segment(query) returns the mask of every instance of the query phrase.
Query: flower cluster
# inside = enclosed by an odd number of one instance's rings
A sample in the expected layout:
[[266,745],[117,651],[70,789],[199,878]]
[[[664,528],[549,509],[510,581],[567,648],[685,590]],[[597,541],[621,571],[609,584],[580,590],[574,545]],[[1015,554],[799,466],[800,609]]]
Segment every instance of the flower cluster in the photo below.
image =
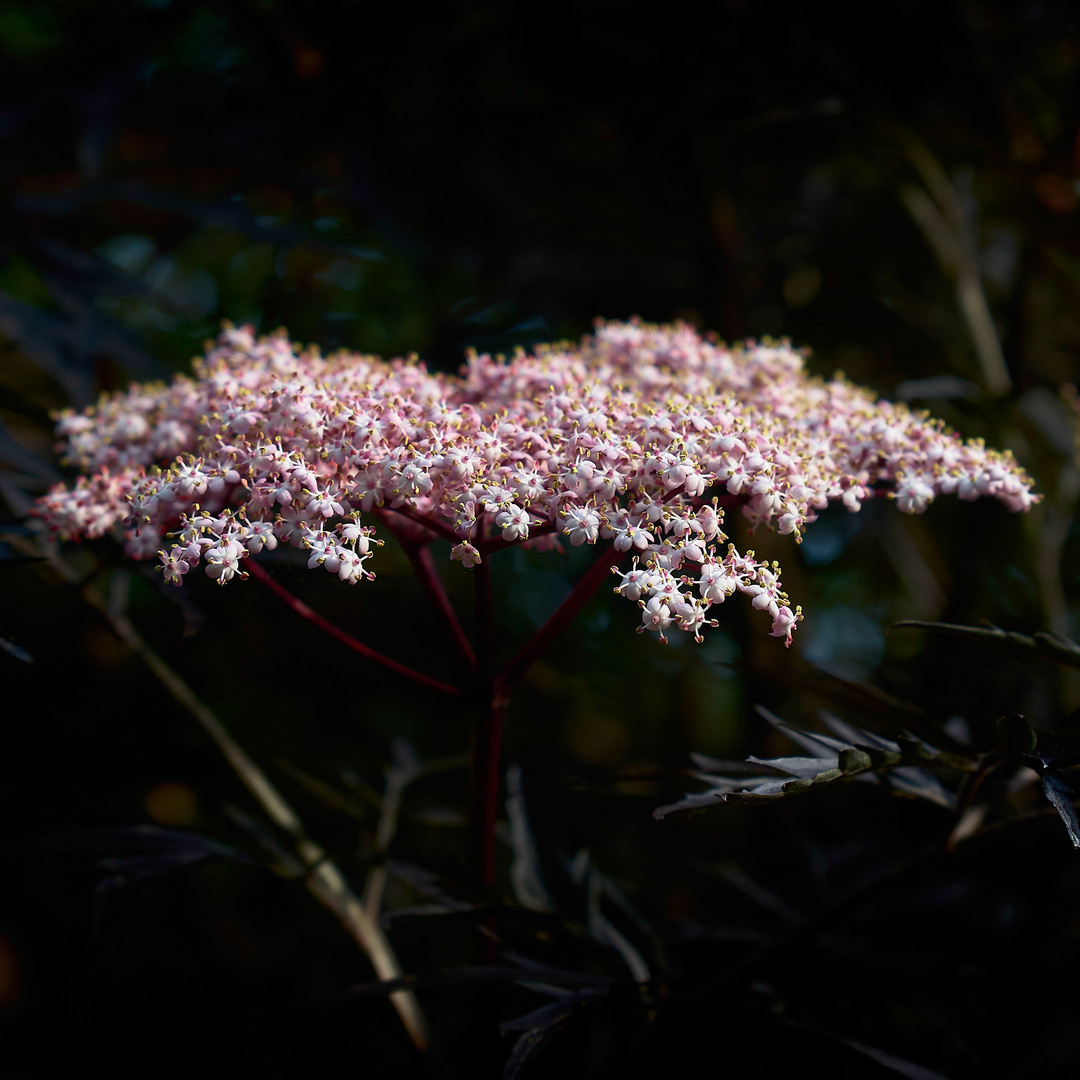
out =
[[71,488],[56,487],[40,500],[39,513],[62,538],[123,533],[132,558],[158,557],[166,579],[177,585],[198,564],[221,585],[242,574],[243,559],[284,542],[306,550],[309,562],[352,584],[372,574],[364,568],[374,550],[372,518],[421,540],[438,536],[452,540],[452,557],[471,567],[501,545],[608,544],[633,558],[614,591],[641,606],[641,630],[690,632],[699,640],[713,608],[738,591],[771,618],[771,633],[789,642],[801,612],[789,604],[776,566],[725,544],[724,509],[738,504],[751,521],[796,537],[833,500],[854,512],[873,495],[889,494],[902,511],[920,513],[940,494],[995,497],[1017,512],[1033,505],[1030,480],[1011,457],[949,432],[939,421],[882,400],[842,379],[824,380],[805,373],[802,354],[782,341],[726,347],[681,324],[660,326],[603,322],[580,345],[557,343],[505,358],[471,354],[457,377],[431,373],[414,358],[389,361],[345,351],[328,356],[292,344],[282,331],[256,340],[251,328],[227,326],[189,377],[107,396],[93,409],[62,414],[57,427],[66,459],[83,473]]

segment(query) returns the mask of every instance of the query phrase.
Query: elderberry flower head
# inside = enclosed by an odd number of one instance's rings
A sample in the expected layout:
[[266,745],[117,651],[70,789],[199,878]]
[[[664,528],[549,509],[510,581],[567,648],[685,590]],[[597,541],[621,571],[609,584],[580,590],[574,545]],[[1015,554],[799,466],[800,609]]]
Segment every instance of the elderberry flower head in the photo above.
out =
[[799,538],[830,501],[857,513],[867,499],[885,493],[905,512],[922,513],[940,494],[996,498],[1016,512],[1034,504],[1031,480],[1010,456],[956,435],[927,415],[882,400],[840,378],[825,380],[805,373],[803,352],[769,341],[726,347],[682,324],[659,325],[601,322],[581,344],[553,343],[505,359],[472,353],[457,376],[429,373],[421,362],[298,347],[282,331],[264,338],[228,324],[190,376],[106,396],[92,409],[61,414],[57,429],[65,459],[82,473],[71,487],[57,486],[39,500],[38,512],[62,539],[119,534],[132,558],[157,557],[166,580],[177,585],[199,564],[219,585],[243,577],[242,560],[283,542],[306,551],[309,568],[321,568],[352,584],[373,576],[363,565],[374,555],[374,520],[419,538],[450,538],[453,558],[469,568],[501,545],[610,544],[614,560],[633,552],[633,565],[613,591],[641,607],[641,631],[701,633],[711,610],[738,591],[771,620],[771,633],[789,643],[802,613],[783,590],[779,567],[736,550],[722,531],[725,509],[738,505],[751,522]]

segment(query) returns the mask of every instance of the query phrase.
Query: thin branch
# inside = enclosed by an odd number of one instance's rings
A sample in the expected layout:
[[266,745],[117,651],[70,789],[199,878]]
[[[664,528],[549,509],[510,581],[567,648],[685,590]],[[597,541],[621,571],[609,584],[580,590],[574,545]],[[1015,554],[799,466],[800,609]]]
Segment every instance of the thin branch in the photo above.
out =
[[1075,643],[1040,630],[1031,636],[993,626],[982,627],[917,620],[903,620],[893,624],[890,630],[898,628],[917,628],[972,640],[1011,646],[1029,652],[1037,654],[1060,664],[1080,668],[1080,647]]
[[254,577],[267,587],[296,613],[353,651],[419,684],[449,695],[460,695],[459,688],[428,676],[389,658],[357,640],[318,614],[274,580],[264,568],[253,559],[249,559],[245,564]]
[[427,544],[420,544],[404,535],[384,515],[381,522],[404,550],[421,584],[427,592],[449,629],[461,654],[471,669],[476,669],[476,657],[471,645],[459,621],[436,569],[433,557]]
[[463,657],[471,668],[475,669],[477,661],[472,647],[459,621],[436,568],[430,548],[425,547],[418,550],[410,547],[406,549],[419,579],[446,623]]
[[[302,864],[308,869],[306,886],[339,920],[368,957],[380,981],[401,978],[402,969],[385,934],[379,924],[369,918],[362,904],[326,852],[308,837],[298,816],[266,776],[186,683],[149,645],[125,615],[104,599],[89,585],[81,589],[84,600],[103,615],[116,635],[134,654],[138,655],[176,701],[188,711],[210,737],[245,785],[274,823],[292,837]],[[421,1051],[426,1050],[429,1038],[427,1021],[415,996],[410,991],[395,991],[390,998],[414,1044]],[[50,559],[55,569],[69,582],[76,583],[79,576],[56,555]]]
[[383,507],[376,511],[376,516],[392,529],[385,515],[391,513],[397,514],[421,526],[433,534],[456,544],[461,542],[462,538],[455,533],[450,527],[432,519],[419,514],[403,505],[402,507]]
[[[500,534],[486,539],[478,540],[476,544],[477,549],[483,554],[507,548],[519,546],[529,541],[525,540],[504,540]],[[529,540],[534,540],[558,531],[556,525],[551,522],[546,522],[541,525],[530,529]]]

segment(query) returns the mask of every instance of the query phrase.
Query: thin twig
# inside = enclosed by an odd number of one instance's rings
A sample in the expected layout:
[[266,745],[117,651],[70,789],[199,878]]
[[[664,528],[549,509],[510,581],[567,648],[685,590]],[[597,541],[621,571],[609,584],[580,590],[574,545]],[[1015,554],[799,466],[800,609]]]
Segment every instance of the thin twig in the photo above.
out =
[[246,564],[252,575],[268,588],[297,614],[353,651],[417,683],[446,694],[453,695],[461,694],[459,688],[433,678],[395,661],[357,640],[318,614],[274,580],[268,572],[252,558]]
[[450,527],[432,519],[424,516],[404,506],[399,507],[383,507],[376,512],[376,516],[386,524],[386,513],[394,513],[410,520],[432,533],[455,544],[460,543],[461,539]]
[[1011,646],[1027,652],[1033,652],[1057,663],[1080,668],[1080,645],[1040,630],[1031,636],[993,626],[982,627],[917,620],[902,620],[891,625],[890,630],[900,628],[917,628],[972,640]]
[[[103,615],[116,635],[134,654],[138,655],[176,701],[188,711],[211,738],[242,781],[274,823],[292,837],[302,864],[308,869],[307,887],[340,921],[368,957],[380,981],[401,978],[402,969],[382,928],[370,918],[338,868],[323,849],[308,837],[298,816],[270,781],[187,684],[149,645],[125,615],[111,605],[89,585],[81,589],[84,600]],[[410,991],[395,991],[390,998],[415,1046],[422,1051],[427,1049],[429,1038],[427,1021],[415,996]],[[77,583],[78,575],[54,554],[49,561],[68,582]]]
[[434,560],[430,548],[425,547],[418,550],[414,548],[406,548],[419,579],[444,619],[463,657],[471,668],[475,669],[477,661],[472,647],[459,621],[434,564]]
[[522,545],[528,542],[554,533],[558,531],[556,524],[551,522],[546,522],[530,530],[528,541],[520,539],[510,541],[503,539],[501,534],[476,541],[477,550],[482,554]]
[[380,519],[386,529],[400,545],[407,555],[420,583],[428,594],[450,631],[458,648],[469,667],[475,670],[476,664],[475,653],[459,621],[436,569],[430,549],[426,544],[419,544],[406,536],[384,516]]

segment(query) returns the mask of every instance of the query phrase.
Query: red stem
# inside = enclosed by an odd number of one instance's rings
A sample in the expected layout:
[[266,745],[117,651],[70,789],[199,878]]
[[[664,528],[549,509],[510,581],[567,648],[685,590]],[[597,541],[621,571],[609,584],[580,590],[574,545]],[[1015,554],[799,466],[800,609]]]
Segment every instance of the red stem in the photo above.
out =
[[494,667],[493,594],[487,562],[475,566],[477,637],[476,719],[474,724],[470,779],[470,857],[480,883],[490,888],[494,882],[495,831],[501,774],[500,761],[503,722],[511,691],[533,662],[565,628],[611,572],[609,571],[628,555],[606,548],[576,585],[570,595],[549,619],[525,645],[501,673],[496,674]]
[[450,527],[419,514],[403,506],[401,507],[383,507],[376,511],[377,516],[386,524],[388,528],[392,528],[386,520],[386,513],[395,513],[412,521],[436,535],[448,540],[455,544],[460,543],[462,538],[455,533]]
[[607,580],[612,568],[617,566],[629,556],[630,552],[620,553],[607,546],[586,573],[578,582],[571,593],[551,617],[532,637],[496,678],[495,689],[503,698],[507,697],[531,665],[573,619],[602,583]]
[[423,674],[387,657],[352,637],[318,614],[274,580],[266,570],[252,558],[246,561],[246,568],[258,580],[267,587],[296,613],[353,651],[419,684],[449,695],[459,695],[461,691],[456,687]]
[[481,563],[474,569],[476,590],[477,653],[476,690],[477,713],[474,724],[470,771],[470,859],[480,882],[488,888],[494,884],[495,828],[498,810],[502,729],[508,699],[495,679],[494,664],[493,592],[487,563]]
[[[486,539],[478,540],[475,545],[482,555],[489,552],[517,546],[526,542],[522,540],[505,541],[500,534]],[[556,532],[558,527],[553,523],[548,522],[530,530],[529,539],[535,539]]]
[[458,619],[434,564],[434,560],[426,543],[420,543],[405,536],[383,515],[380,519],[387,530],[401,546],[407,555],[420,582],[427,592],[449,628],[461,654],[472,669],[476,669],[476,656]]
[[406,549],[419,579],[447,624],[462,655],[470,667],[476,669],[477,659],[472,647],[457,617],[434,563],[434,559],[429,548],[425,547],[418,549],[409,546]]

